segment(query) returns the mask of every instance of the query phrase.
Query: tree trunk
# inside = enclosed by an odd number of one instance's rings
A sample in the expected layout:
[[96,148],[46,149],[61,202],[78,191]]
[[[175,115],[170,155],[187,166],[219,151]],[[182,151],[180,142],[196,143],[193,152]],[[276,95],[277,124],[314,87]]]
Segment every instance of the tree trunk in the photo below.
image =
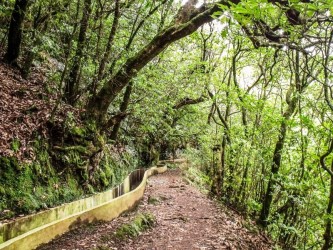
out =
[[[125,93],[124,94],[123,100],[120,106],[120,112],[122,113],[126,112],[130,99],[131,94],[132,90],[133,82],[130,82],[126,89]],[[121,120],[118,121],[118,122],[114,124],[110,137],[110,139],[116,141],[117,139],[118,132],[120,128],[121,122]]]
[[85,0],[84,3],[83,15],[81,21],[80,29],[78,38],[77,45],[76,53],[74,57],[74,61],[71,69],[69,74],[69,78],[66,82],[65,88],[64,97],[67,102],[68,103],[72,105],[76,102],[78,93],[79,78],[79,74],[81,65],[82,58],[83,58],[86,39],[86,35],[89,21],[92,9],[91,6],[91,0]]
[[[326,213],[328,217],[326,220],[326,226],[324,234],[324,240],[325,242],[322,248],[322,250],[327,250],[332,249],[333,243],[332,223],[332,219],[328,216],[332,216],[333,200],[333,175],[331,175],[330,178],[330,187],[329,200]],[[333,173],[333,162],[332,160],[331,166],[331,170]]]
[[289,89],[286,94],[287,110],[283,114],[283,119],[281,123],[277,143],[276,141],[273,157],[271,169],[270,177],[265,195],[263,201],[259,219],[258,222],[262,227],[267,227],[268,223],[268,218],[275,188],[277,181],[276,179],[281,165],[282,153],[284,147],[285,139],[287,132],[287,123],[295,111],[302,91],[306,86],[306,84],[301,85],[300,74],[299,56],[299,52],[296,52],[295,81],[296,91],[294,91],[294,86],[290,85]]
[[13,65],[17,65],[17,60],[20,54],[20,49],[22,38],[22,28],[26,10],[28,5],[29,0],[16,0],[15,2],[14,9],[12,13],[9,29],[8,38],[8,44],[7,51],[5,55],[5,60],[8,64]]
[[109,106],[121,91],[137,74],[140,70],[156,56],[174,42],[194,32],[202,25],[213,20],[211,15],[218,10],[218,6],[214,4],[214,6],[207,8],[207,6],[202,6],[201,8],[193,10],[193,17],[189,20],[181,20],[163,31],[154,37],[151,42],[147,45],[133,57],[128,59],[121,68],[101,89],[97,94],[97,95],[90,100],[87,107],[88,116],[96,120],[97,123],[101,125],[105,120],[107,112]]
[[53,15],[54,15],[58,12],[55,11],[51,13],[48,13],[43,16],[41,16],[41,5],[40,5],[35,17],[34,18],[32,34],[30,39],[33,41],[31,47],[28,51],[25,58],[23,66],[22,71],[23,78],[27,79],[30,73],[33,62],[37,53],[36,50],[42,43],[41,35],[42,36],[43,35],[47,28],[47,23],[52,14]]
[[115,6],[114,17],[111,30],[109,35],[107,45],[104,54],[100,63],[97,76],[93,84],[93,93],[95,94],[97,86],[98,81],[99,81],[103,78],[106,64],[110,57],[111,50],[115,36],[118,25],[119,17],[120,17],[119,0],[116,0],[115,2]]
[[265,227],[267,226],[267,221],[269,214],[271,204],[276,183],[276,179],[275,179],[281,165],[282,151],[284,146],[285,138],[287,130],[287,125],[285,120],[281,123],[280,127],[280,131],[278,140],[276,143],[273,158],[271,170],[271,175],[268,184],[262,207],[261,214],[259,220],[260,224]]
[[221,181],[222,183],[220,176],[221,178],[221,157],[222,153],[219,151],[221,151],[221,147],[219,145],[215,145],[213,149],[213,160],[212,164],[213,174],[212,172],[213,179],[212,177],[211,193],[216,196],[219,197],[221,196]]

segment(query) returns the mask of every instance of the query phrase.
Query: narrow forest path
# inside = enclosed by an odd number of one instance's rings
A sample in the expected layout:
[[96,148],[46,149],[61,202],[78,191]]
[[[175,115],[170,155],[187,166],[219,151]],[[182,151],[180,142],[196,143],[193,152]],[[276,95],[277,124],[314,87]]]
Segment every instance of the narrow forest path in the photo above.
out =
[[[182,177],[181,172],[178,168],[177,170],[169,170],[165,173],[160,175],[152,176],[149,180],[145,194],[137,209],[110,222],[99,223],[79,228],[68,233],[48,244],[39,248],[39,250],[72,249],[98,249],[102,250],[111,249],[119,249],[132,250],[143,249],[150,250],[177,249],[181,250],[204,249],[272,249],[269,241],[263,236],[249,230],[244,227],[241,217],[233,212],[224,208],[208,198],[194,187],[186,183]],[[118,240],[113,237],[114,233],[119,226],[132,220],[139,213],[148,213],[153,213],[156,218],[156,222],[154,226],[137,237],[123,240]]]

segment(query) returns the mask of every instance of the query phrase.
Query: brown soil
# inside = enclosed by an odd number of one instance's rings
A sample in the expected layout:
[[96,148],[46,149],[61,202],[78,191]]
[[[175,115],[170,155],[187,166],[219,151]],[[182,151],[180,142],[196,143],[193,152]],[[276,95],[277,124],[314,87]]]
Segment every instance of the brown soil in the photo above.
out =
[[[142,249],[151,250],[174,249],[185,250],[200,249],[204,250],[213,249],[272,249],[272,243],[263,235],[255,232],[255,227],[251,222],[246,222],[237,214],[218,204],[201,193],[194,187],[186,183],[182,178],[180,170],[169,170],[164,174],[150,177],[145,194],[137,209],[110,222],[99,223],[79,228],[66,234],[46,245],[39,248],[39,250],[72,249],[121,249],[130,250]],[[135,215],[139,213],[148,213],[155,214],[156,220],[155,226],[137,237],[124,240],[115,239],[114,233],[119,226],[132,220]],[[157,199],[157,202],[150,204],[147,202]]]

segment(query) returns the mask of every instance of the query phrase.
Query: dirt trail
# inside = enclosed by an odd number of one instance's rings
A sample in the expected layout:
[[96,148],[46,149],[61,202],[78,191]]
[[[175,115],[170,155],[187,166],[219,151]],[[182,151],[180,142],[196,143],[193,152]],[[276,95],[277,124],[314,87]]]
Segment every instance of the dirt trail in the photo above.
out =
[[[237,214],[218,205],[201,193],[194,187],[183,181],[180,170],[170,170],[163,174],[151,177],[150,179],[143,199],[136,210],[107,223],[100,223],[80,228],[64,235],[38,250],[53,249],[98,249],[102,250],[111,249],[137,250],[138,249],[155,250],[173,249],[186,250],[199,249],[203,250],[214,249],[272,249],[271,245],[267,238],[254,232],[251,232],[242,225],[243,221]],[[138,213],[145,213],[148,212],[154,214],[157,220],[156,225],[136,238],[120,241],[114,239],[113,235],[115,231],[120,225],[129,221]],[[148,202],[148,200],[155,200],[155,202]]]

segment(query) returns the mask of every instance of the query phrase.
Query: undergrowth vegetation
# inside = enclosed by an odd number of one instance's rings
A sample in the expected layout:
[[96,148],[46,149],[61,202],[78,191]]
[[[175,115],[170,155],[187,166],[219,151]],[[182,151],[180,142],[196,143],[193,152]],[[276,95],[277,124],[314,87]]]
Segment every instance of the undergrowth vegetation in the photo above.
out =
[[209,158],[206,157],[210,155],[204,149],[200,150],[192,148],[188,148],[188,149],[184,151],[183,156],[187,159],[187,163],[182,167],[185,180],[189,183],[199,188],[203,192],[207,194],[211,192],[212,181],[212,177],[210,172],[211,168],[211,163]]
[[210,177],[207,175],[201,170],[195,166],[191,166],[184,171],[185,176],[185,180],[190,184],[197,187],[198,188],[203,192],[205,193],[209,193],[212,181]]
[[[76,153],[62,154],[67,161],[65,165],[59,165],[57,161],[53,161],[46,142],[35,141],[35,159],[30,162],[23,163],[14,158],[8,157],[0,157],[0,163],[2,170],[0,173],[0,219],[7,219],[19,215],[32,213],[82,198],[97,192],[103,191],[120,183],[127,174],[137,166],[137,161],[130,151],[117,152],[107,145],[106,145],[97,170],[89,178],[89,165],[82,165],[77,162],[82,160],[82,155]],[[81,165],[81,168],[76,167]]]
[[181,152],[186,151],[195,167],[189,169],[189,180],[209,189],[218,199],[255,219],[260,227],[285,249],[331,249],[333,245],[333,74],[332,48],[333,44],[333,0],[252,0],[212,1],[82,0],[0,0],[0,19],[1,67],[0,158],[0,215],[2,219],[14,213],[27,213],[107,188],[116,183],[131,168],[141,165],[147,166],[161,159],[174,158]]
[[153,226],[156,220],[153,214],[149,213],[145,213],[141,214],[138,214],[131,222],[121,226],[121,227],[116,230],[115,235],[116,238],[123,239],[127,237],[135,237],[137,236],[146,230],[147,230]]

